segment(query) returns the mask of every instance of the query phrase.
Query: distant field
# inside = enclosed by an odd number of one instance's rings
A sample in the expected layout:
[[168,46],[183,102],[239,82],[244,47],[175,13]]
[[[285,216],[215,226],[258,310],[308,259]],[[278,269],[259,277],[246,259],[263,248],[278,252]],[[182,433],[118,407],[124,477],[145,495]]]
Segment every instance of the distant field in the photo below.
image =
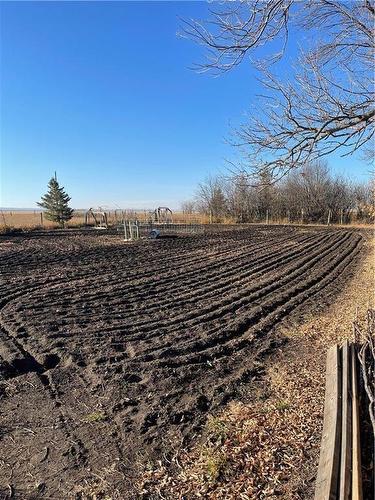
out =
[[[0,216],[0,226],[5,226],[19,228],[30,228],[40,226],[49,227],[53,228],[56,224],[52,222],[45,219],[42,212],[36,211],[1,211]],[[69,223],[69,225],[74,226],[81,225],[84,221],[84,213],[81,212],[77,212]]]

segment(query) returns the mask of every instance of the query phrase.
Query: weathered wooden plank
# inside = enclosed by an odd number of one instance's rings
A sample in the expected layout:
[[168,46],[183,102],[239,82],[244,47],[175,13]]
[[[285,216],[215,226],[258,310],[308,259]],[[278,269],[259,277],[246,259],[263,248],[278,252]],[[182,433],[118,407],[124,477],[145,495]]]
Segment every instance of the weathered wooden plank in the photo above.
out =
[[342,356],[342,419],[341,442],[340,476],[339,499],[342,500],[349,500],[350,496],[351,476],[351,467],[352,451],[351,447],[352,439],[352,432],[351,393],[351,387],[350,368],[351,360],[349,344],[347,340],[341,348]]
[[352,488],[351,500],[363,500],[362,487],[361,460],[360,432],[359,409],[358,379],[357,378],[357,357],[355,344],[351,344],[351,374],[352,396],[352,472]]
[[338,496],[339,480],[340,450],[341,422],[341,355],[338,345],[330,348],[327,354],[324,420],[319,464],[315,492],[315,500],[337,500]]

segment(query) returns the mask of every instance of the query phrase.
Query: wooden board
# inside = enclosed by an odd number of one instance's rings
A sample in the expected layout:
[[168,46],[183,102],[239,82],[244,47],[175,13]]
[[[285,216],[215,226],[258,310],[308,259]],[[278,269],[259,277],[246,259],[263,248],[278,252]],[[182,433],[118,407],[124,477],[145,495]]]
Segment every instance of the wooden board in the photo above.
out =
[[347,340],[343,345],[341,350],[342,354],[342,419],[341,442],[340,476],[339,499],[342,500],[350,500],[351,476],[351,469],[352,449],[351,445],[352,439],[352,431],[351,392],[351,383],[350,370],[351,360],[349,344]]
[[339,480],[340,452],[341,420],[341,397],[342,393],[341,380],[341,354],[338,345],[330,348],[327,354],[324,420],[318,472],[315,490],[315,500],[337,500],[338,496]]
[[351,374],[352,396],[352,452],[352,487],[351,500],[363,500],[362,487],[361,460],[360,432],[359,409],[358,405],[359,403],[357,374],[357,360],[356,347],[353,343],[351,346]]

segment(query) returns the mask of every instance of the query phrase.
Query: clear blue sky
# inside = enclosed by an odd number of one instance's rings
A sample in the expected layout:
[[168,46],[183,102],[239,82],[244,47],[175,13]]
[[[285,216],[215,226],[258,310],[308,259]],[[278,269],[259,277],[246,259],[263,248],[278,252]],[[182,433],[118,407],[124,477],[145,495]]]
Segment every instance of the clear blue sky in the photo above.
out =
[[[225,158],[233,158],[232,148],[223,140],[229,135],[230,125],[239,123],[260,89],[251,66],[247,64],[219,78],[195,73],[189,69],[193,62],[202,61],[203,49],[188,41],[175,36],[180,24],[179,17],[207,18],[209,4],[198,2],[1,2],[1,188],[0,207],[33,207],[45,191],[47,182],[56,170],[59,179],[71,196],[73,207],[108,206],[151,208],[161,204],[177,208],[180,201],[191,198],[197,185],[207,174],[225,170]],[[368,166],[356,157],[344,159],[333,157],[329,162],[335,170],[362,180],[368,177]],[[289,58],[296,52],[296,40],[291,40]],[[288,68],[291,62],[286,59],[283,64]]]

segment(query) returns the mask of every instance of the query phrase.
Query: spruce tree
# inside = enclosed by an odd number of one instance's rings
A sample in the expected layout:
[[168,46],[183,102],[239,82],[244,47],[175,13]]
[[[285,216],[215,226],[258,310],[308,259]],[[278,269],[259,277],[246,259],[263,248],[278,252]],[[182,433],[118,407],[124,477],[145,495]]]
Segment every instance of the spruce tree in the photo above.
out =
[[55,177],[50,179],[48,186],[48,191],[45,195],[41,197],[41,202],[36,203],[41,207],[45,209],[45,215],[46,219],[57,223],[62,227],[64,227],[65,223],[71,219],[74,211],[68,205],[70,199],[69,195],[65,192],[63,187],[60,187],[55,174]]

